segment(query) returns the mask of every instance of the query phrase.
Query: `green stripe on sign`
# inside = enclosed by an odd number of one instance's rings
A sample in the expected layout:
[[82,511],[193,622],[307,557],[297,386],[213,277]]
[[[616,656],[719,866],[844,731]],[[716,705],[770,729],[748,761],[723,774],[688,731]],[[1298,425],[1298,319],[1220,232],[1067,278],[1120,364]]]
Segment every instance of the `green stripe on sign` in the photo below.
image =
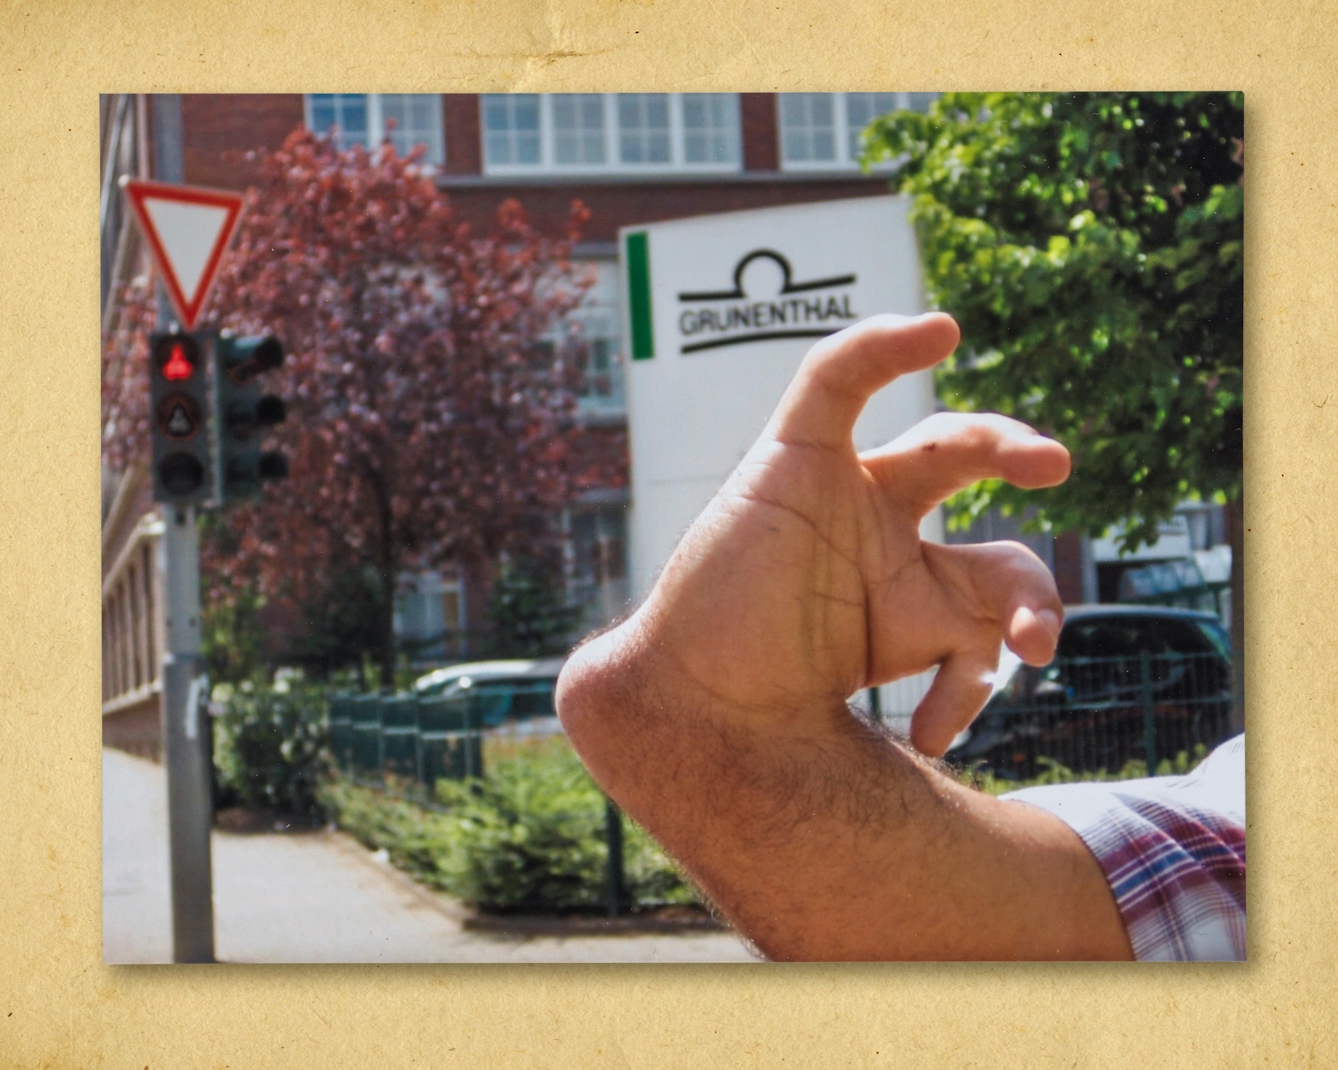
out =
[[626,248],[629,306],[632,332],[632,360],[652,359],[654,352],[648,246],[648,236],[646,232],[636,232],[627,235]]

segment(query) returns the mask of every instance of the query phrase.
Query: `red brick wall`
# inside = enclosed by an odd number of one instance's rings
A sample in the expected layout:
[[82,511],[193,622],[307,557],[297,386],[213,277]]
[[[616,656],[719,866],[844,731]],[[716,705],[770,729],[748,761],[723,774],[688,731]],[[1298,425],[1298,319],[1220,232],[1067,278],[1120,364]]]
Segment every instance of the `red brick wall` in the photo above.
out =
[[303,97],[298,94],[182,94],[183,158],[185,181],[189,184],[235,189],[244,188],[251,180],[253,170],[244,159],[245,152],[261,147],[275,149],[304,121]]
[[[455,185],[449,176],[479,175],[481,168],[479,99],[473,94],[443,95],[448,193],[463,218],[484,232],[492,227],[497,205],[514,196],[525,205],[534,224],[548,233],[563,234],[571,202],[579,197],[593,211],[583,238],[590,241],[613,241],[620,226],[719,212],[885,193],[884,181],[853,175],[848,179],[746,181],[709,179],[678,179],[653,182],[580,180],[558,182],[517,180],[507,184]],[[253,171],[244,158],[249,149],[276,148],[305,120],[301,94],[197,94],[182,96],[183,156],[186,183],[241,189],[252,180]],[[777,172],[779,160],[775,93],[741,94],[741,114],[745,172]]]
[[721,212],[888,193],[886,181],[855,176],[848,179],[804,181],[720,181],[716,180],[607,183],[592,181],[547,185],[527,184],[447,186],[447,192],[460,217],[484,233],[492,228],[498,205],[507,198],[517,198],[525,208],[533,225],[547,233],[562,234],[572,200],[580,199],[592,213],[581,239],[588,241],[614,241],[619,227]]
[[1053,541],[1053,565],[1056,582],[1061,601],[1064,605],[1074,605],[1083,603],[1083,577],[1081,536],[1075,532],[1066,532],[1056,536]]
[[119,749],[161,763],[163,749],[161,704],[159,696],[154,695],[133,707],[102,718],[102,746]]
[[779,137],[777,115],[776,95],[769,93],[746,93],[740,95],[740,103],[744,166],[746,171],[775,171],[779,169]]
[[474,94],[445,94],[443,98],[443,114],[446,164],[445,169],[448,174],[478,174],[482,171],[479,97]]

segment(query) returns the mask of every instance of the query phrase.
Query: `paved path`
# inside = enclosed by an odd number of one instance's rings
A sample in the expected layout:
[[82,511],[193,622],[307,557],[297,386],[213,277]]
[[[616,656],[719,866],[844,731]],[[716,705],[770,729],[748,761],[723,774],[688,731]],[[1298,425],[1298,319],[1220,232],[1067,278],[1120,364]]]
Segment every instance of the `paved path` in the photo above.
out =
[[[237,834],[215,831],[212,836],[216,956],[222,962],[743,962],[754,961],[736,936],[719,932],[664,935],[602,935],[517,937],[466,932],[460,924],[458,907],[420,886],[339,831],[296,834]],[[110,749],[103,750],[103,955],[106,963],[160,963],[172,961],[165,779],[162,766]]]

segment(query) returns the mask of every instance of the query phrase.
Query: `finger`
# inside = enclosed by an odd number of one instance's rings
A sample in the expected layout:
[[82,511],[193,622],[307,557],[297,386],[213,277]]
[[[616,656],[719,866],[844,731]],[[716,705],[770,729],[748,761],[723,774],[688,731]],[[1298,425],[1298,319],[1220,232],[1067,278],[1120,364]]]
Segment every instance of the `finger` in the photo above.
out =
[[942,663],[928,691],[913,713],[910,732],[911,743],[922,753],[934,757],[942,757],[958,733],[967,727],[985,705],[992,693],[998,655],[996,648],[992,659],[982,654],[957,654]]
[[999,622],[1003,641],[1024,661],[1032,665],[1045,665],[1053,657],[1063,620],[1063,608],[1052,573],[1033,551],[1017,542],[997,542],[948,548],[936,547],[930,554],[950,550],[964,573],[966,587],[975,603],[975,614]]
[[965,487],[983,479],[999,478],[1024,488],[1049,487],[1065,481],[1072,465],[1066,447],[1016,420],[996,414],[939,413],[925,419],[887,445],[860,455],[860,460],[883,488],[923,513]]
[[889,314],[872,317],[820,341],[809,352],[781,400],[768,429],[772,437],[780,441],[836,447],[849,445],[855,423],[871,395],[900,375],[934,366],[950,354],[961,336],[954,320],[943,313],[931,313],[912,318]]

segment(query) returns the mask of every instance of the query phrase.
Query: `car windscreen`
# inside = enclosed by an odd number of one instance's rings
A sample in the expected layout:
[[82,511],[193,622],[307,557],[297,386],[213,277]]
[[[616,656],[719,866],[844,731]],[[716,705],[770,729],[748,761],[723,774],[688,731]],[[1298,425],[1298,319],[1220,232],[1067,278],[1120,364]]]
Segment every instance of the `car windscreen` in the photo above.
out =
[[476,681],[470,690],[476,718],[483,726],[494,727],[513,720],[524,720],[555,715],[554,699],[555,681],[551,679],[518,678]]
[[1166,652],[1166,639],[1155,627],[1156,622],[1150,618],[1123,615],[1070,621],[1064,626],[1058,646],[1058,656],[1062,659],[1120,658],[1135,657],[1144,652],[1157,654]]

